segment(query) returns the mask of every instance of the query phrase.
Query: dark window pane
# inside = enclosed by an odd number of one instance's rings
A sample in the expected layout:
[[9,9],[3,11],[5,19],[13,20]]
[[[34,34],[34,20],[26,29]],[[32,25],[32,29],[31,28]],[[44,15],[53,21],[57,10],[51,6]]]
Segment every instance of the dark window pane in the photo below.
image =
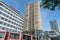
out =
[[6,25],[6,23],[3,24]]
[[17,34],[11,33],[10,38],[14,39],[14,38],[18,39],[19,38],[19,34]]
[[0,38],[3,38],[4,36],[4,32],[0,32]]
[[0,25],[1,24],[4,22],[0,21]]
[[28,40],[32,39],[31,38],[31,37],[27,35],[23,35],[23,39]]
[[2,20],[5,20],[3,19],[5,18],[1,17]]

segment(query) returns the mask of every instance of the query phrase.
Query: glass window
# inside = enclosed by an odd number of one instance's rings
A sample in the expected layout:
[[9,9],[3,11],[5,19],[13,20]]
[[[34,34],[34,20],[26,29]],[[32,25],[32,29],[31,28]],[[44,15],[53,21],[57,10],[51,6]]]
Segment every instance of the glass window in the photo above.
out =
[[14,27],[15,29],[17,28],[15,27]]
[[1,25],[0,28],[1,30]]
[[17,18],[17,17],[16,16],[16,18]]
[[12,40],[14,38],[14,34],[11,34],[10,37]]
[[4,23],[5,26],[7,23]]
[[11,16],[10,19],[12,19]]
[[6,30],[9,31],[8,27]]
[[16,25],[18,25],[17,23]]
[[13,16],[12,13],[11,16]]
[[0,12],[1,15],[3,13],[1,12]]
[[21,30],[21,28],[17,28],[20,30]]
[[13,25],[13,22],[12,23]]
[[9,17],[7,14],[6,17]]
[[14,39],[14,38],[18,39],[19,38],[19,34],[17,34],[11,33],[10,38]]
[[3,13],[2,13],[5,17],[7,15]]
[[15,37],[16,39],[19,38],[19,34],[15,34]]
[[14,19],[13,18],[13,20],[14,20]]
[[10,24],[7,24],[7,26],[10,26]]
[[7,21],[7,19],[4,20]]
[[10,26],[13,27],[13,25]]
[[10,19],[9,22],[11,22]]
[[4,22],[0,21],[0,25],[1,24]]
[[15,19],[15,21],[16,21],[16,20]]
[[0,8],[2,11],[3,9],[0,7]]
[[5,27],[3,27],[2,30],[5,30]]
[[17,24],[15,23],[14,23],[15,25]]
[[31,37],[27,35],[23,35],[23,39],[28,40],[32,39],[31,38]]
[[8,14],[10,14],[9,11]]
[[5,18],[1,17],[2,20],[5,20],[3,19]]
[[4,32],[0,32],[0,38],[3,38],[4,36]]

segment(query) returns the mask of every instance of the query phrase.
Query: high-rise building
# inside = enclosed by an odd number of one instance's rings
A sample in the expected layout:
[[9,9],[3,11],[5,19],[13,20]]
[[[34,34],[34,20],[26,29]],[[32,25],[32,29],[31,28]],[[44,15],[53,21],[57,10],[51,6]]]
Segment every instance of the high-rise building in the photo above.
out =
[[52,20],[51,22],[50,20],[51,30],[58,31],[59,31],[58,25],[56,21],[57,20]]
[[24,20],[24,24],[23,31],[32,31],[30,30],[34,31],[38,30],[42,30],[42,24],[40,11],[40,2],[31,2],[27,4],[25,8]]
[[5,30],[11,32],[19,32],[20,34],[24,31],[21,30],[23,30],[22,26],[23,28],[23,20],[24,22],[23,17],[20,12],[19,12],[15,9],[12,7],[1,1],[0,2],[0,30]]

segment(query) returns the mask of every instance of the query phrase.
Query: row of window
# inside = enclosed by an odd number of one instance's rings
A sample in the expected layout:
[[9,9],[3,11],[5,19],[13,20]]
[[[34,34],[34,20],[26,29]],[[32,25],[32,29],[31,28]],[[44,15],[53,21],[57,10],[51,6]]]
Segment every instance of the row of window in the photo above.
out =
[[[22,24],[22,21],[20,22],[9,16],[1,12],[0,13],[1,14],[4,16],[6,16],[6,17],[11,19],[20,24]],[[2,20],[4,20],[3,18]],[[7,19],[6,20],[7,22]]]
[[0,24],[2,24],[6,26],[14,28],[19,30],[23,30],[22,29],[17,27],[13,25],[7,24],[9,23],[4,23],[1,21],[0,20]]
[[5,30],[13,32],[17,32],[18,31],[14,30],[4,27],[0,26],[0,30]]
[[[2,30],[9,30],[9,31],[12,31],[12,32],[17,31],[20,32],[20,31],[18,31],[18,30],[23,30],[21,28],[18,28],[19,26],[22,27],[23,24],[22,23],[23,20],[22,20],[23,19],[22,16],[16,13],[14,10],[7,6],[5,6],[5,4],[3,3],[2,4],[0,3],[1,6],[4,7],[6,10],[5,10],[2,8],[0,7],[0,9],[11,15],[12,17],[9,16],[10,16],[4,13],[2,13],[0,12],[0,14],[2,14],[3,16],[6,16],[8,18],[0,17],[0,19],[4,20],[4,21],[8,21],[9,23],[12,23],[12,24],[9,24],[4,22],[4,23],[2,21],[0,21],[0,24],[2,24],[8,27],[12,27],[15,28],[16,30],[13,30],[8,28],[2,27],[0,26],[0,29],[2,29]],[[7,18],[14,20],[15,22],[13,22],[11,20],[9,20]],[[12,13],[10,13],[8,11],[11,11]],[[18,25],[18,27],[15,26],[15,25]],[[16,19],[13,18],[12,17],[15,17]],[[13,15],[13,12],[15,15]],[[22,25],[19,25],[19,24],[22,24]],[[6,10],[8,10],[7,12]],[[22,18],[20,19],[20,17]],[[18,19],[17,21],[16,19]],[[15,22],[17,22],[16,24]],[[14,25],[11,25],[14,24]],[[20,22],[20,21],[22,21]],[[18,23],[20,23],[18,24]],[[17,30],[17,29],[19,29]],[[4,5],[3,4],[4,4]],[[11,10],[10,10],[11,9]],[[13,10],[13,11],[12,10]],[[16,16],[15,16],[16,15]],[[19,20],[19,21],[18,20]]]
[[21,21],[23,21],[21,17],[20,18],[20,19],[14,15],[8,12],[2,8],[0,6],[0,9],[4,11],[14,17],[20,20]]
[[18,19],[22,21],[23,21],[21,17],[20,19],[19,18],[13,15],[2,8],[0,6],[0,9],[6,12],[12,16]]
[[13,11],[9,9],[11,7],[8,8],[2,4],[0,4],[2,6],[10,11],[15,14],[19,17],[21,17],[23,19],[21,15],[17,15],[19,14],[13,12]]
[[21,26],[23,25],[19,25],[22,23],[18,24],[13,22],[3,17],[0,17],[0,19],[4,20],[17,26],[23,27]]

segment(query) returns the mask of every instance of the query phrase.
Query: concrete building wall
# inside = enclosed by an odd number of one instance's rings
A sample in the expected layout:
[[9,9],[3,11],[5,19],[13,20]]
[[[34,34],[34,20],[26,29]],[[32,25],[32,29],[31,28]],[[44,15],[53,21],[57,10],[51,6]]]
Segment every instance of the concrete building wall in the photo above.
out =
[[21,38],[23,30],[22,32],[23,29],[24,24],[23,26],[23,24],[24,20],[22,15],[19,13],[21,12],[19,12],[15,9],[12,7],[1,1],[0,2],[0,30],[5,30],[11,32],[19,32],[20,34],[20,40]]
[[40,6],[40,2],[30,2],[32,3],[28,3],[25,8],[25,12],[24,19],[24,25],[25,25],[23,29],[25,30],[23,31],[27,30],[31,30],[35,29],[42,30],[42,21],[41,20],[43,19],[41,19]]
[[5,3],[1,1],[0,2],[0,30],[4,30],[12,32],[22,32],[23,28],[22,29],[23,25],[23,20],[24,22],[23,17],[21,14],[18,14],[20,13],[16,11],[18,10],[16,10]]

